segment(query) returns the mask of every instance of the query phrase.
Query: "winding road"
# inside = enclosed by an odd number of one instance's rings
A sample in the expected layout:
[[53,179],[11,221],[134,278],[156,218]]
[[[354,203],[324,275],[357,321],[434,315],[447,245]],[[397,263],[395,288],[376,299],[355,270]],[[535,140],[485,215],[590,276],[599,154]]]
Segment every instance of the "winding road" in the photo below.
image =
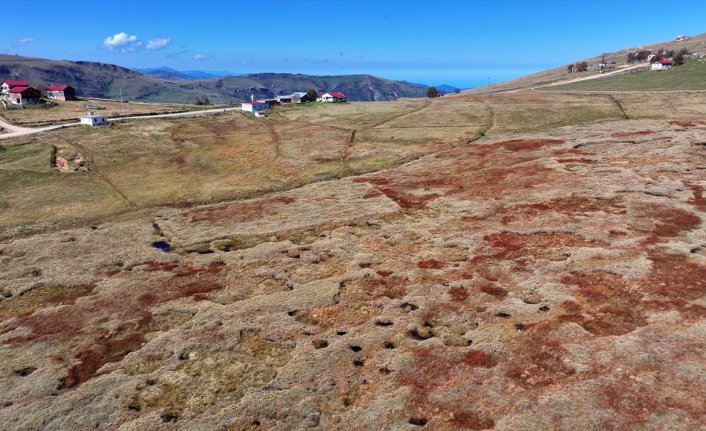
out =
[[[18,126],[8,123],[0,118],[0,128],[6,130],[6,133],[0,133],[0,139],[6,139],[45,132],[61,128],[77,126],[81,124],[80,122],[34,128],[30,128]],[[112,118],[108,118],[108,122],[146,119],[162,118],[183,117],[198,116],[208,114],[215,114],[233,111],[240,111],[242,108],[219,108],[217,109],[212,109],[174,113],[163,114],[141,115]]]

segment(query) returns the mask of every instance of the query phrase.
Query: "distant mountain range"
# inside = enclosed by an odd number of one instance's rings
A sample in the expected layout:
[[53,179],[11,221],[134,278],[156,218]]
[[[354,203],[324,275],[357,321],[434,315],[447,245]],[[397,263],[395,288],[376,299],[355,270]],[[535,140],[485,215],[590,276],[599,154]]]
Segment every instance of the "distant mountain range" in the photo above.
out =
[[452,93],[456,91],[456,90],[460,90],[459,88],[445,84],[441,84],[443,85],[438,85],[434,87],[440,92],[443,93]]
[[154,68],[133,69],[143,74],[148,75],[167,80],[193,80],[217,78],[231,76],[238,76],[243,74],[224,71],[180,71],[166,67],[160,67]]
[[[126,99],[149,102],[191,103],[198,97],[206,97],[213,103],[234,103],[250,99],[251,94],[258,98],[269,98],[279,94],[289,94],[295,91],[305,91],[311,88],[320,91],[340,91],[353,101],[373,101],[392,100],[402,97],[424,97],[428,86],[364,75],[317,76],[281,73],[265,73],[223,77],[196,78],[195,73],[216,73],[212,72],[176,72],[178,76],[193,75],[191,79],[173,77],[169,79],[151,75],[112,64],[84,61],[53,60],[0,54],[0,81],[7,79],[24,79],[34,86],[50,84],[67,84],[76,88],[78,95],[84,97],[117,98],[122,94]],[[161,73],[163,77],[171,71],[165,68],[152,69],[152,73]]]

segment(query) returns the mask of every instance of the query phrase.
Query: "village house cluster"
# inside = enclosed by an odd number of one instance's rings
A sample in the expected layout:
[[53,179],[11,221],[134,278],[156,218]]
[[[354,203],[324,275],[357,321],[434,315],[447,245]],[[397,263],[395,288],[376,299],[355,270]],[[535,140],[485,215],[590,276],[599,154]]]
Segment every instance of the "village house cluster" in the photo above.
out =
[[[251,96],[251,100],[242,103],[242,111],[249,112],[260,118],[264,117],[264,111],[277,104],[298,104],[312,102],[314,101],[307,92],[295,92],[289,95],[279,95],[274,98],[262,100],[255,100],[254,96]],[[317,93],[315,101],[325,103],[339,103],[347,101],[346,95],[340,92],[325,93]]]
[[[27,105],[35,105],[41,103],[42,92],[35,88],[30,86],[28,82],[24,80],[6,80],[1,83],[0,91],[3,96],[3,101],[12,105],[26,106]],[[69,100],[76,100],[76,92],[74,88],[68,85],[48,85],[46,89],[45,96],[50,99],[66,101]]]

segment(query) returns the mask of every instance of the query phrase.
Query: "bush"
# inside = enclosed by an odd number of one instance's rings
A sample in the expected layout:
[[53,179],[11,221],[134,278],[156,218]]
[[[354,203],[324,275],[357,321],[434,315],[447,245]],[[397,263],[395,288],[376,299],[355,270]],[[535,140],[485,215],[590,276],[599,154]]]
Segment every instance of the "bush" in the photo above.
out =
[[437,89],[434,87],[428,87],[426,94],[428,98],[433,98],[438,97],[439,94]]

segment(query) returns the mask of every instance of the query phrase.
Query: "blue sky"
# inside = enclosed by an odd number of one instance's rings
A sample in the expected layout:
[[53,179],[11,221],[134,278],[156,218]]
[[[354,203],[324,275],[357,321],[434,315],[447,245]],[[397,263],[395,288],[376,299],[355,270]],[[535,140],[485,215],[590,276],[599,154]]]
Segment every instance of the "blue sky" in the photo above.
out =
[[[312,74],[369,73],[383,77],[435,85],[445,83],[465,88],[503,80],[622,48],[673,39],[678,34],[697,34],[706,32],[706,0],[634,1],[604,0],[582,1],[461,1],[337,1],[255,0],[249,1],[187,0],[53,1],[22,0],[22,9],[37,19],[37,26],[27,26],[25,20],[5,20],[0,37],[0,52],[56,59],[103,61],[134,68],[166,66],[181,70],[224,70],[240,73],[263,72],[292,72]],[[57,23],[50,19],[56,13]]]

